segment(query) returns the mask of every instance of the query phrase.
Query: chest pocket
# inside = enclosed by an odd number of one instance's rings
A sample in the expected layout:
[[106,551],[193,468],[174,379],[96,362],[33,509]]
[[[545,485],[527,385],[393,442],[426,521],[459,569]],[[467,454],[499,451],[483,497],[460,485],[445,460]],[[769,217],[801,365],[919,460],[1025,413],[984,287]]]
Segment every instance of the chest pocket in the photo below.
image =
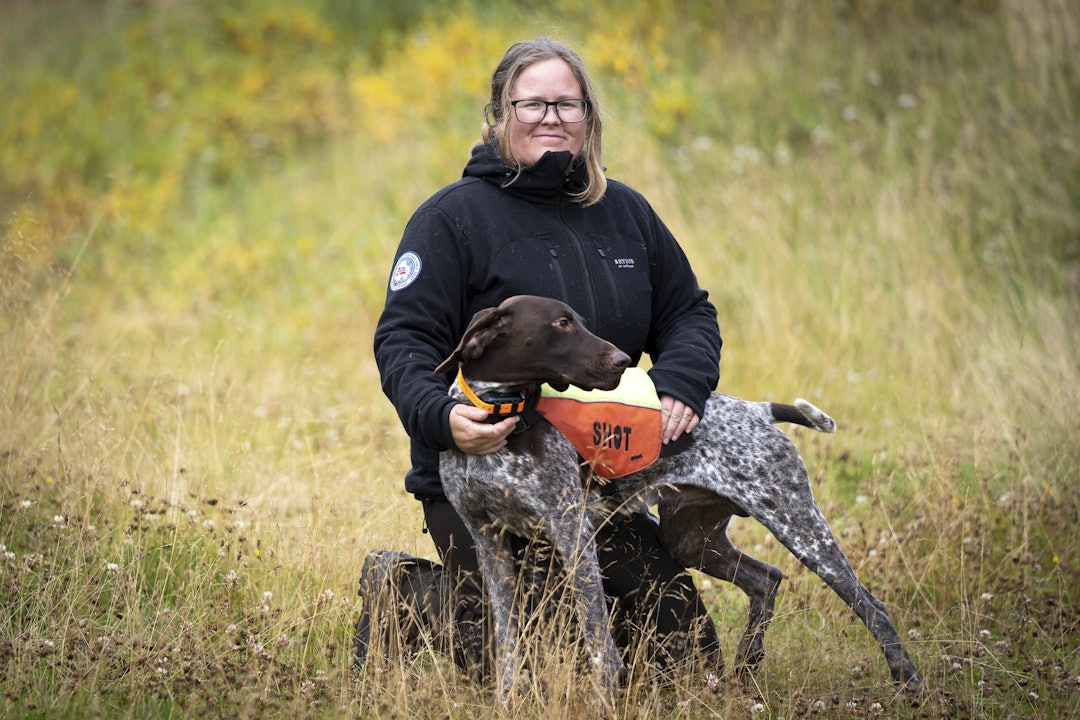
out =
[[591,330],[635,357],[644,349],[651,319],[651,288],[647,261],[644,251],[627,243],[615,243],[601,236],[585,238],[556,233],[545,233],[513,238],[500,247],[474,281],[483,300],[493,305],[510,295],[531,294],[562,300],[586,317]]
[[534,235],[518,237],[506,242],[490,259],[489,275],[480,279],[483,287],[498,301],[511,295],[530,294],[554,298],[570,303],[572,299],[568,290],[573,286],[573,281],[568,278],[562,253],[550,235]]

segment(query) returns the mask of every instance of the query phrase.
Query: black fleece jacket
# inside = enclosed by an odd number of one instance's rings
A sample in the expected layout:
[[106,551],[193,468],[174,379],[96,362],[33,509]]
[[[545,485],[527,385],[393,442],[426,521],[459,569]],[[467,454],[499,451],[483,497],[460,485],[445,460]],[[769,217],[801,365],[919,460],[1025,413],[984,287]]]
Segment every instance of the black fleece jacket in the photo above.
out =
[[682,249],[641,194],[611,179],[603,200],[586,208],[569,198],[584,180],[581,168],[566,171],[572,159],[569,152],[549,153],[505,187],[514,174],[489,144],[476,145],[461,179],[439,191],[414,212],[399,245],[384,309],[374,335],[374,349],[383,387],[411,439],[412,468],[406,475],[405,488],[419,498],[443,496],[438,471],[438,452],[453,446],[448,417],[453,402],[447,393],[452,376],[432,372],[454,349],[473,314],[518,293],[560,298],[585,317],[590,330],[621,348],[636,364],[644,352],[653,360],[650,373],[659,393],[672,395],[702,415],[707,397],[718,381],[721,340],[716,311],[699,285]]

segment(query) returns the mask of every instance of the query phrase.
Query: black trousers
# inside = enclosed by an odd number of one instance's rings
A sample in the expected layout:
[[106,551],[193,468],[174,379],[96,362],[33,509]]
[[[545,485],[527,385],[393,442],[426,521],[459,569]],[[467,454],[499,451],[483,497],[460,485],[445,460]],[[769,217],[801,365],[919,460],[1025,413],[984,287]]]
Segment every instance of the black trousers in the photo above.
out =
[[[639,513],[615,519],[597,531],[597,553],[612,620],[612,633],[617,644],[626,651],[635,643],[642,643],[650,661],[661,670],[689,661],[702,662],[720,672],[722,661],[716,630],[689,573],[671,557],[659,542],[657,521],[647,514]],[[460,578],[455,584],[463,592],[479,592],[480,574],[475,548],[467,528],[451,504],[444,499],[425,499],[423,503],[426,528],[433,540],[446,571]],[[512,537],[509,544],[520,560],[534,551],[535,545],[525,539]],[[530,555],[531,563],[518,563],[524,573],[536,565],[534,556]],[[545,550],[541,548],[537,556],[544,565]],[[546,548],[546,557],[551,558],[550,548]]]

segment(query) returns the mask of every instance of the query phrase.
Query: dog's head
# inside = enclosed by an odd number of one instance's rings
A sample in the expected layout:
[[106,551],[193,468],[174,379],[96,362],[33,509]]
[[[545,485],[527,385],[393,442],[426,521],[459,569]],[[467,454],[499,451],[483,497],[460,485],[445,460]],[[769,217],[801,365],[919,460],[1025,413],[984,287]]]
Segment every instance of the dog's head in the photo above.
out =
[[528,387],[546,383],[562,391],[572,384],[583,389],[610,390],[617,386],[623,372],[630,363],[630,357],[610,343],[594,335],[587,329],[581,316],[560,300],[520,294],[509,298],[496,307],[483,310],[475,314],[456,348],[436,369],[437,374],[453,370],[460,363],[468,380],[491,382],[516,387]]

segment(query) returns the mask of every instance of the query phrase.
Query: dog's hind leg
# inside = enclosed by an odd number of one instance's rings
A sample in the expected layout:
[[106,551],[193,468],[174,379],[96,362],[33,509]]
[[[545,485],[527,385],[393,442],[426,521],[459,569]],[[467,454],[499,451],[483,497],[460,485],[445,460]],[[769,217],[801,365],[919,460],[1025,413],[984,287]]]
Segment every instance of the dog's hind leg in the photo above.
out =
[[782,576],[779,568],[747,555],[733,546],[727,535],[727,522],[722,527],[718,525],[707,539],[700,569],[709,574],[731,582],[741,589],[749,598],[748,623],[738,646],[735,670],[739,674],[754,671],[765,657],[764,642],[765,633],[773,617],[775,600]]
[[693,490],[686,490],[680,493],[665,493],[659,505],[661,517],[661,542],[678,562],[734,584],[749,597],[748,624],[739,644],[734,669],[737,674],[752,672],[765,657],[764,635],[773,616],[775,599],[783,575],[778,568],[743,553],[731,543],[726,531],[734,509],[727,501],[710,493],[706,496]]
[[821,577],[844,601],[856,614],[875,638],[885,657],[893,679],[900,689],[916,693],[920,688],[922,679],[905,649],[883,602],[872,594],[859,580],[850,561],[840,548],[832,532],[809,492],[807,483],[806,498],[788,497],[782,521],[777,512],[754,512],[754,517],[760,522],[808,568]]

